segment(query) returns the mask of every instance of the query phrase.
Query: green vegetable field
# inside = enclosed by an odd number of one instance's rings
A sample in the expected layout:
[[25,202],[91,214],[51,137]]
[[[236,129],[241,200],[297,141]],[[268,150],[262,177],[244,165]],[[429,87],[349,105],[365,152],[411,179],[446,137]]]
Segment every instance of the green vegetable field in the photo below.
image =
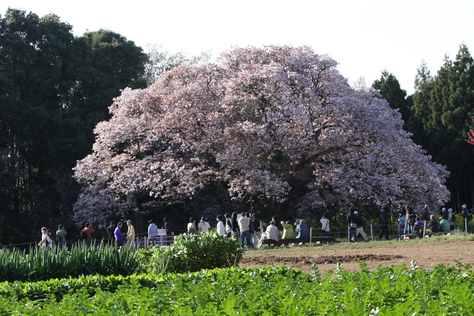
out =
[[[141,251],[126,249],[96,249],[110,254],[117,251],[122,253],[113,260],[123,268],[118,270],[109,265],[101,271],[123,271],[119,274],[112,274],[93,272],[92,262],[87,262],[91,273],[87,275],[53,278],[35,281],[5,281],[0,284],[0,315],[229,315],[440,315],[472,315],[474,311],[474,277],[471,266],[459,263],[454,267],[437,266],[432,269],[420,269],[413,260],[410,266],[391,266],[370,271],[362,261],[358,272],[347,272],[339,264],[322,276],[315,265],[311,274],[285,267],[240,268],[229,262],[228,266],[210,269],[203,268],[195,272],[168,272],[167,265],[157,259],[166,257],[168,252],[172,254],[167,260],[177,256],[182,260],[196,261],[195,255],[204,249],[211,262],[213,256],[223,257],[220,253],[210,251],[208,245],[231,245],[228,240],[215,237],[207,237],[199,240],[195,237],[185,237],[174,246]],[[123,269],[128,262],[138,265],[131,269]],[[81,256],[82,251],[71,251],[69,256]],[[236,255],[240,251],[237,246],[232,246]],[[95,264],[103,266],[95,255]],[[53,249],[48,255],[58,256]],[[4,262],[10,254],[2,254]],[[41,255],[46,258],[49,253],[45,252]]]

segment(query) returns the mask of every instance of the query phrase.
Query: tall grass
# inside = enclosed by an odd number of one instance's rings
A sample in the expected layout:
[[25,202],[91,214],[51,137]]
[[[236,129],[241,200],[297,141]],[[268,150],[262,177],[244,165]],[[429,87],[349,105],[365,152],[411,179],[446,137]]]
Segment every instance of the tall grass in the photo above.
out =
[[97,244],[93,243],[89,249],[84,243],[78,243],[72,246],[71,250],[57,247],[49,248],[32,247],[27,251],[23,251],[15,250],[11,252],[0,252],[0,281],[32,281],[45,280],[53,278],[76,277],[83,275],[129,275],[137,271],[139,264],[139,258],[137,252],[133,249],[129,247],[124,247],[117,249],[113,246],[101,242]]

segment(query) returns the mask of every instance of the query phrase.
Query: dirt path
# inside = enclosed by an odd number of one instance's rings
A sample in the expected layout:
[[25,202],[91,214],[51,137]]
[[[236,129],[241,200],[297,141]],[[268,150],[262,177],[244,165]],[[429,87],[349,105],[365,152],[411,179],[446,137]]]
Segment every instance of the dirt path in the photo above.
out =
[[409,240],[405,241],[395,241],[351,244],[343,243],[325,246],[270,249],[263,249],[245,252],[244,258],[238,266],[245,267],[257,267],[274,265],[278,266],[283,265],[301,270],[310,273],[312,264],[316,264],[320,272],[324,273],[329,270],[335,270],[337,262],[341,262],[343,269],[349,271],[358,271],[360,262],[364,261],[369,269],[374,270],[380,265],[384,267],[392,265],[400,265],[404,264],[409,267],[412,259],[416,261],[417,265],[422,268],[430,268],[440,264],[447,266],[455,266],[458,261],[463,265],[470,264],[474,266],[474,241],[458,241]]

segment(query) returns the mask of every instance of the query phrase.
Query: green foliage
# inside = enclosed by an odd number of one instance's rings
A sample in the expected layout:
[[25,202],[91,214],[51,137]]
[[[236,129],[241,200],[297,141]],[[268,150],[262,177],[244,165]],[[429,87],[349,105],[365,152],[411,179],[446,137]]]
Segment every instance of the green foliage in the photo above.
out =
[[203,269],[221,268],[234,266],[239,263],[243,256],[238,243],[233,239],[213,234],[211,235],[181,235],[177,237],[174,244],[160,249],[160,258],[157,263],[160,265],[167,264],[166,271],[171,272],[194,272]]
[[454,209],[465,203],[473,205],[472,184],[473,171],[472,166],[474,151],[466,141],[469,134],[469,130],[472,126],[472,114],[474,110],[474,61],[465,45],[461,45],[454,61],[450,60],[446,55],[443,65],[435,77],[431,77],[425,63],[418,71],[416,83],[416,92],[413,96],[412,116],[409,123],[410,132],[414,133],[414,140],[426,149],[436,162],[446,165],[451,173],[448,184],[451,189]]
[[205,270],[193,273],[160,275],[146,274],[118,277],[93,276],[26,283],[0,283],[0,314],[11,315],[28,314],[43,315],[60,314],[120,314],[147,315],[151,313],[165,315],[357,315],[470,315],[474,307],[473,295],[474,277],[471,266],[444,267],[440,265],[427,270],[417,268],[415,263],[411,268],[394,266],[368,271],[362,263],[360,272],[347,272],[342,269],[328,272],[325,276],[316,277],[286,267],[236,268]]
[[83,275],[129,275],[136,272],[139,266],[139,257],[137,252],[130,247],[123,247],[119,250],[104,243],[94,244],[89,249],[84,243],[77,243],[69,252],[63,248],[53,247],[52,249],[35,247],[26,252],[21,252],[17,250],[10,253],[6,252],[0,252],[0,281],[29,281],[46,280],[54,278],[77,277]]
[[87,33],[82,37],[75,37],[69,24],[61,21],[57,15],[50,14],[40,18],[36,14],[10,8],[0,22],[0,217],[4,217],[4,228],[1,232],[1,242],[5,244],[32,240],[36,237],[40,227],[67,223],[70,218],[73,203],[78,199],[79,187],[72,177],[72,166],[90,152],[94,139],[93,129],[97,123],[109,117],[108,108],[120,91],[128,86],[139,88],[146,86],[142,78],[147,57],[134,43],[115,33],[103,30]]
[[411,114],[410,111],[409,104],[406,98],[407,95],[405,90],[402,90],[398,81],[394,75],[390,73],[386,70],[384,70],[380,79],[374,81],[372,87],[380,91],[382,97],[389,102],[390,106],[395,109],[399,109],[400,112],[404,121],[407,122]]
[[76,243],[70,251],[63,248],[55,247],[51,249],[35,247],[27,251],[0,252],[0,281],[29,281],[48,280],[54,278],[78,277],[85,275],[129,275],[139,272],[145,271],[154,273],[198,271],[202,269],[223,268],[237,265],[242,258],[242,251],[235,240],[217,235],[205,236],[188,236],[184,235],[177,238],[174,244],[164,247],[153,247],[148,250],[137,250],[130,247],[123,247],[119,249],[106,243],[94,244],[89,248],[83,243]]

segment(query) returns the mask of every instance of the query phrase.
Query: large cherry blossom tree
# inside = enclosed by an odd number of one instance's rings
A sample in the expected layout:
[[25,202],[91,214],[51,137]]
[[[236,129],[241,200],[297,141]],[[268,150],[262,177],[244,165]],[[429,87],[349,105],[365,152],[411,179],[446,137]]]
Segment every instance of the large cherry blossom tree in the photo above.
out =
[[426,203],[437,206],[450,198],[444,183],[449,174],[444,167],[430,161],[430,157],[410,139],[410,134],[404,131],[400,112],[394,110],[371,89],[354,91],[336,69],[337,63],[329,57],[317,55],[308,47],[269,46],[262,48],[238,48],[222,54],[216,62],[197,66],[181,66],[161,75],[155,84],[143,90],[126,89],[110,108],[113,118],[97,125],[95,131],[97,135],[92,154],[77,163],[74,176],[83,185],[83,192],[76,204],[76,219],[102,221],[109,216],[147,208],[182,202],[208,186],[217,184],[226,189],[233,198],[249,205],[259,200],[290,205],[298,216],[307,215],[314,208],[335,204],[356,205],[362,201],[383,205],[400,200],[416,205]]

